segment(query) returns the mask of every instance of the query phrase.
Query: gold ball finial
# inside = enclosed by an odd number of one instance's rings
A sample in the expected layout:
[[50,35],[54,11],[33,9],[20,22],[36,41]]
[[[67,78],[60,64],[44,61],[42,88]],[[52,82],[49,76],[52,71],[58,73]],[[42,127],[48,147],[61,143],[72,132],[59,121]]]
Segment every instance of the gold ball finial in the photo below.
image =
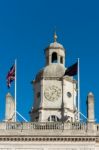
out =
[[56,42],[58,37],[57,36],[56,32],[54,32],[54,42]]

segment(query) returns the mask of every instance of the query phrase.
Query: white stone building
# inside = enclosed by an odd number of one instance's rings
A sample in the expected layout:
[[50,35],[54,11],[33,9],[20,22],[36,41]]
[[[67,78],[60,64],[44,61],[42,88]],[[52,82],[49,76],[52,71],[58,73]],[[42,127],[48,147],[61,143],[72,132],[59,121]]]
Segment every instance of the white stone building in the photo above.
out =
[[94,95],[90,92],[87,97],[87,118],[86,122],[81,123],[78,116],[77,89],[77,83],[74,78],[70,76],[64,75],[66,70],[65,63],[65,57],[66,53],[64,48],[61,44],[57,42],[57,36],[55,33],[54,38],[54,42],[49,45],[45,50],[46,61],[46,65],[36,76],[35,80],[33,80],[34,94],[34,104],[30,112],[31,122],[27,123],[23,122],[13,122],[13,120],[9,120],[13,114],[10,110],[10,108],[13,112],[14,107],[11,100],[11,95],[9,101],[9,97],[8,99],[9,94],[7,95],[6,100],[7,101],[6,106],[6,122],[0,122],[0,150],[99,150],[99,125],[95,123],[94,106]]
[[46,61],[46,65],[37,75],[35,80],[33,80],[33,84],[35,93],[34,100],[34,104],[33,109],[31,113],[31,121],[47,122],[50,121],[61,121],[65,119],[67,121],[75,122],[77,120],[76,116],[77,110],[77,106],[76,98],[77,92],[76,81],[70,76],[64,76],[66,68],[65,67],[65,52],[66,54],[64,47],[56,41],[57,37],[56,33],[54,36],[54,43],[51,43],[45,50]]

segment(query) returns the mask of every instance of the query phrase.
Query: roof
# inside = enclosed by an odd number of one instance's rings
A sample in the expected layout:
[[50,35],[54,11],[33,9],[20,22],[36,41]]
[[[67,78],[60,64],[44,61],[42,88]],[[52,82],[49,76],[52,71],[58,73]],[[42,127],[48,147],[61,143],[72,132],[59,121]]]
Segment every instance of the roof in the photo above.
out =
[[64,75],[66,68],[61,64],[54,63],[52,64],[51,64],[42,69],[37,75],[36,78],[36,80],[42,77],[62,77]]

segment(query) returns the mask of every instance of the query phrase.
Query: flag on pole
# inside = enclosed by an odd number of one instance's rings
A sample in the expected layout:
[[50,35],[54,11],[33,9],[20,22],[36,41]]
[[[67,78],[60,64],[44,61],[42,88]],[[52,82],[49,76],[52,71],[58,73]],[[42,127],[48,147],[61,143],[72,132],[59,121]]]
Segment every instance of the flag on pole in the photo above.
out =
[[78,62],[76,62],[76,63],[69,67],[67,69],[65,72],[64,77],[65,75],[72,76],[77,75],[78,66]]
[[15,65],[13,65],[10,69],[8,73],[6,79],[7,77],[7,85],[9,89],[11,86],[11,82],[15,80]]
[[77,109],[78,116],[78,120],[80,120],[80,70],[79,59],[78,57],[78,61],[76,63],[69,67],[67,69],[65,72],[64,77],[66,75],[70,76],[74,76],[78,74],[78,78],[77,76],[78,80],[77,78],[78,82],[78,98],[77,107],[78,111]]

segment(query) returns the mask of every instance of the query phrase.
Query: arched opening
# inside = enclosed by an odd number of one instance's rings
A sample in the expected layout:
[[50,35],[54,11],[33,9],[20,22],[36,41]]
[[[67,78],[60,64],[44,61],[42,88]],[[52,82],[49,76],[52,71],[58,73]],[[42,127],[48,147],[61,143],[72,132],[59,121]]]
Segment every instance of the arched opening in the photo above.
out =
[[58,53],[54,52],[52,54],[52,63],[57,63],[58,59],[57,61],[57,54]]
[[48,117],[48,121],[51,122],[55,122],[59,121],[59,118],[57,117],[58,116],[52,115]]

